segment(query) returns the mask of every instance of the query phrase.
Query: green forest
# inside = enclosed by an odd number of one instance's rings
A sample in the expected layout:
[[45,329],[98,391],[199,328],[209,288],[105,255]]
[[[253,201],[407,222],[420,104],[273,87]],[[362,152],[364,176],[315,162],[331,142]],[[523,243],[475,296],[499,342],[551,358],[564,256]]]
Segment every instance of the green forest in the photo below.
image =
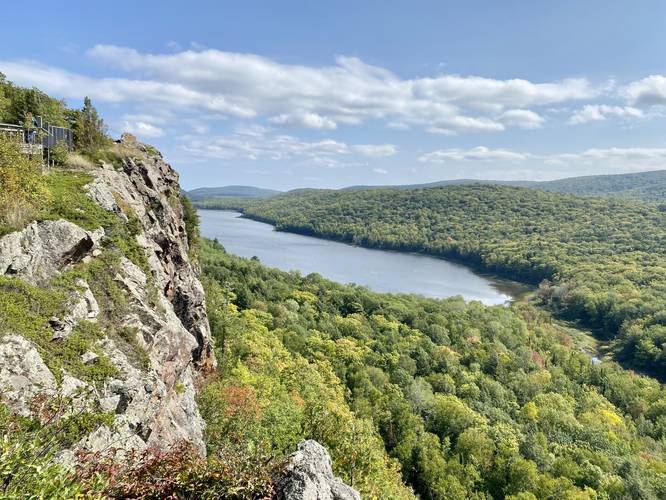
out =
[[275,224],[278,229],[325,237],[370,247],[421,252],[458,260],[483,270],[538,285],[538,299],[563,317],[594,329],[599,338],[608,341],[617,360],[660,377],[666,366],[666,204],[643,204],[615,199],[585,198],[516,187],[481,185],[469,185],[409,190],[383,189],[351,191],[303,190],[260,201],[236,204],[249,217]]
[[[434,300],[417,296],[378,294],[360,287],[335,284],[316,275],[302,276],[264,267],[259,262],[228,255],[217,242],[204,241],[201,262],[221,369],[220,378],[202,394],[202,410],[208,418],[211,434],[226,433],[241,442],[252,442],[261,463],[288,453],[303,436],[318,439],[330,449],[336,473],[368,498],[409,498],[412,493],[400,486],[399,475],[423,499],[497,498],[528,499],[664,498],[666,494],[666,463],[663,459],[666,430],[666,399],[661,384],[648,377],[633,374],[612,362],[592,363],[589,356],[581,352],[569,330],[553,322],[547,313],[528,305],[487,307],[460,299]],[[206,409],[216,408],[242,404],[242,410],[217,412],[214,419]]]

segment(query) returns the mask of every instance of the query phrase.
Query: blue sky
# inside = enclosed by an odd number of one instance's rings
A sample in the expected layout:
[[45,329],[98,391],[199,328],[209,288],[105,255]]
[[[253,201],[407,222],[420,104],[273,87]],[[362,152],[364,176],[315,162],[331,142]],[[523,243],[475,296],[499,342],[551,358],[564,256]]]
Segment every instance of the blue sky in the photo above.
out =
[[415,183],[455,178],[548,179],[577,175],[660,169],[666,165],[664,130],[666,123],[666,1],[576,1],[335,1],[247,1],[239,2],[116,1],[112,2],[31,2],[28,9],[14,3],[3,6],[3,41],[0,45],[0,70],[19,85],[37,86],[77,107],[86,94],[92,98],[115,136],[127,129],[162,150],[170,163],[179,170],[184,188],[232,184],[246,184],[285,189],[307,186],[336,187],[357,184]]

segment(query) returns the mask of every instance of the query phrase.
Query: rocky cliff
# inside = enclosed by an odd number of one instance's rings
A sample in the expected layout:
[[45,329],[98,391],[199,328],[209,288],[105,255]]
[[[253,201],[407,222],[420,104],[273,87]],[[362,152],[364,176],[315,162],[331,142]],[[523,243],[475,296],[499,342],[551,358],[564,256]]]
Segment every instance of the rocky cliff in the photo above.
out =
[[[196,402],[196,388],[205,376],[216,369],[203,291],[196,265],[190,261],[190,245],[177,174],[163,159],[160,153],[126,135],[113,147],[113,161],[61,169],[46,176],[52,198],[45,201],[43,211],[16,230],[0,236],[0,400],[15,413],[41,422],[46,429],[56,421],[55,433],[71,432],[72,436],[54,436],[43,452],[55,451],[58,462],[72,466],[80,457],[120,460],[126,465],[147,450],[179,450],[186,441],[203,457],[207,453],[204,438],[205,425]],[[357,500],[360,494],[334,477],[328,452],[315,441],[305,441],[287,461],[284,469],[274,480],[276,497],[286,499]]]
[[[188,244],[177,174],[156,151],[126,135],[118,146],[123,155],[116,165],[106,163],[86,170],[85,194],[100,213],[101,226],[84,228],[77,224],[77,212],[64,202],[62,219],[33,221],[23,229],[0,237],[0,275],[5,277],[4,285],[23,292],[30,298],[42,293],[59,294],[63,303],[44,325],[39,320],[30,328],[15,328],[8,322],[0,322],[0,396],[14,410],[27,416],[35,411],[36,397],[67,400],[71,411],[113,415],[73,445],[70,449],[96,451],[143,449],[149,447],[164,448],[185,439],[205,454],[203,437],[204,425],[195,401],[196,380],[215,366],[202,285],[188,255]],[[38,309],[46,307],[37,302],[29,302],[23,316],[40,319]],[[54,363],[69,352],[66,362]]]

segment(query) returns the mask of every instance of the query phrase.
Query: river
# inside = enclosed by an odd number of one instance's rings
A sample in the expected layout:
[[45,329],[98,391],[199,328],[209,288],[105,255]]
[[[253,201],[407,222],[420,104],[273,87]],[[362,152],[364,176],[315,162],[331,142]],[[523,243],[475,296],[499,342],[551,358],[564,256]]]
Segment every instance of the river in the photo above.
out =
[[363,248],[333,241],[274,230],[273,226],[241,217],[237,212],[213,210],[199,210],[202,235],[208,238],[217,238],[228,252],[243,257],[258,257],[263,264],[287,271],[296,270],[303,274],[318,273],[328,279],[342,283],[355,283],[379,292],[400,293],[413,293],[435,298],[442,298],[460,295],[467,300],[478,300],[487,305],[506,304],[515,297],[525,293],[527,288],[520,284],[479,274],[462,265],[445,260],[424,255]]

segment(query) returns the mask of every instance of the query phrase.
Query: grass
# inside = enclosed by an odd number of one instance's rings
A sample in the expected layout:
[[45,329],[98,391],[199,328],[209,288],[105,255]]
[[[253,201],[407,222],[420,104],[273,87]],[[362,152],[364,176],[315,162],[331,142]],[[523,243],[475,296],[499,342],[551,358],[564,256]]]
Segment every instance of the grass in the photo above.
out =
[[[87,382],[98,384],[110,377],[117,375],[117,370],[99,348],[97,342],[105,337],[99,325],[86,321],[80,321],[68,337],[59,341],[52,341],[53,331],[49,326],[49,319],[54,316],[62,317],[69,304],[66,291],[63,287],[38,287],[17,279],[0,276],[0,331],[5,334],[9,332],[23,336],[34,343],[42,358],[57,380],[62,380],[62,370],[66,369],[71,375]],[[87,365],[81,361],[81,355],[89,350],[95,352],[99,357],[95,363]]]
[[140,344],[138,338],[139,333],[138,329],[134,327],[124,326],[114,331],[114,339],[121,350],[127,357],[131,364],[140,369],[147,370],[151,367],[151,362],[147,352],[145,350]]
[[53,220],[64,219],[76,224],[87,230],[94,230],[100,227],[111,228],[119,224],[119,220],[117,216],[96,204],[87,194],[83,187],[94,179],[91,175],[79,172],[54,170],[47,175],[45,179],[47,187],[51,194],[51,201],[44,206],[37,216],[37,220]]

